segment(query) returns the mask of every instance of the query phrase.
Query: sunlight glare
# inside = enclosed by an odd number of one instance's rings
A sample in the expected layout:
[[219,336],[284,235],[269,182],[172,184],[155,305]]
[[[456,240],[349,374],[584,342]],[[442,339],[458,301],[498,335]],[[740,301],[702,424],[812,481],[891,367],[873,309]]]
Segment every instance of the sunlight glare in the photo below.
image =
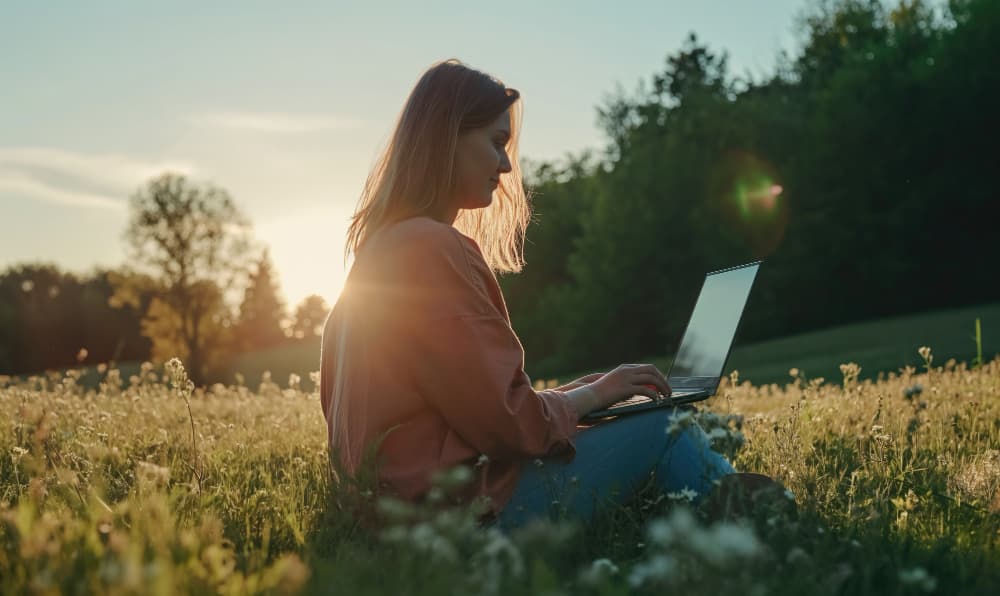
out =
[[256,226],[257,237],[270,247],[270,255],[279,277],[280,289],[290,312],[310,294],[318,294],[331,306],[335,303],[344,285],[351,261],[347,262],[347,270],[343,263],[343,251],[348,222],[347,216],[335,209],[312,209],[306,212],[271,220]]

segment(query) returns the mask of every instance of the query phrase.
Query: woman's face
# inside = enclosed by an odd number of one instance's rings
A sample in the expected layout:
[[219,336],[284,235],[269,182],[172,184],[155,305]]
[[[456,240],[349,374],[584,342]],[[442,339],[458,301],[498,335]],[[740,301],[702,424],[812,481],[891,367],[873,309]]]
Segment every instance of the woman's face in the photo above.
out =
[[489,125],[461,133],[458,138],[456,152],[456,187],[455,205],[460,209],[471,209],[487,207],[491,202],[493,193],[497,187],[501,175],[511,171],[511,165],[507,153],[506,145],[510,137],[510,114],[508,108]]

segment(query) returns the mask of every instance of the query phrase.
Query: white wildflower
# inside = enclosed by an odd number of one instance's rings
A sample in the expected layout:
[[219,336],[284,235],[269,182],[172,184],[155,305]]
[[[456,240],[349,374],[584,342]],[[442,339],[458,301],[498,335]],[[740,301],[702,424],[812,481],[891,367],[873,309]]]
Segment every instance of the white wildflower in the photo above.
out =
[[724,428],[720,427],[716,427],[711,429],[711,430],[707,435],[710,441],[720,440],[728,438],[731,432]]
[[658,518],[649,523],[647,530],[647,535],[651,543],[665,546],[670,544],[676,538],[684,538],[697,530],[696,522],[692,514],[686,508],[678,508],[673,511],[668,519]]
[[690,411],[674,412],[668,419],[668,425],[666,429],[666,434],[673,436],[681,432],[693,423],[693,416]]
[[481,554],[493,569],[494,580],[499,580],[501,575],[500,562],[503,558],[507,560],[509,573],[515,577],[523,576],[525,568],[522,554],[506,535],[494,528],[489,532],[489,540],[481,550]]
[[682,501],[691,502],[698,496],[697,492],[685,486],[684,488],[676,492],[671,492],[666,494],[667,498],[676,501]]
[[654,544],[666,545],[672,541],[673,535],[673,531],[669,522],[665,519],[655,519],[647,526],[647,536],[650,542]]
[[800,547],[796,546],[789,550],[786,556],[786,562],[791,565],[800,561],[807,561],[809,558],[807,553]]
[[580,582],[586,585],[594,587],[602,583],[612,576],[619,573],[619,568],[610,560],[606,558],[601,558],[592,562],[590,566],[582,571],[579,575]]
[[736,524],[722,523],[714,525],[708,532],[697,532],[692,535],[689,540],[692,547],[703,555],[705,559],[717,565],[721,565],[739,558],[750,558],[758,554],[761,549],[761,543],[750,528]]
[[414,526],[410,532],[410,540],[412,544],[416,549],[429,553],[439,561],[448,562],[455,562],[459,559],[457,550],[445,537],[438,534],[430,524],[425,521]]
[[921,567],[915,567],[915,568],[899,571],[899,580],[905,585],[917,587],[927,592],[935,590],[937,586],[937,581],[934,577],[930,576],[926,570]]
[[[415,515],[416,511],[414,505],[406,501],[390,497],[381,497],[377,503],[377,508],[379,513],[394,521],[410,519]],[[366,492],[372,492],[368,489]]]
[[628,582],[631,587],[637,588],[650,583],[662,583],[670,580],[677,569],[678,565],[677,561],[672,556],[660,554],[653,557],[647,561],[634,566],[629,576]]
[[473,476],[472,470],[468,466],[460,465],[447,470],[436,472],[432,478],[432,484],[436,487],[448,490],[464,486],[472,480]]

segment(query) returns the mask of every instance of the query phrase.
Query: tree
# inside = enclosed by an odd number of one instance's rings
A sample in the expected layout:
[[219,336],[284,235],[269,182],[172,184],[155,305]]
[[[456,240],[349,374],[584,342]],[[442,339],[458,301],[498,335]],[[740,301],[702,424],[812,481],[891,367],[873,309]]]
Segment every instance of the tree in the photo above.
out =
[[[89,363],[143,359],[149,356],[149,343],[140,333],[140,312],[129,308],[114,308],[109,302],[114,290],[111,280],[115,273],[99,269],[82,276],[64,272],[52,264],[22,264],[10,267],[0,275],[0,374],[12,373],[25,374]],[[85,349],[86,358],[77,358],[81,352]]]
[[[704,271],[741,258],[737,237],[719,226],[721,205],[712,192],[712,175],[736,136],[726,56],[712,52],[692,35],[678,52],[667,57],[665,71],[654,76],[650,91],[641,86],[635,98],[618,97],[599,110],[599,119],[613,148],[605,152],[609,160],[585,191],[591,195],[578,212],[580,236],[564,245],[573,247],[565,263],[572,280],[548,300],[540,300],[537,307],[559,330],[550,359],[541,363],[543,371],[600,365],[618,358],[639,358],[678,337]],[[624,313],[638,324],[622,325],[622,320],[607,313]],[[712,236],[714,242],[698,242]]]
[[613,98],[597,112],[608,141],[601,165],[560,170],[547,163],[535,168],[539,218],[527,233],[525,273],[502,281],[510,314],[534,371],[545,376],[664,351],[679,335],[705,271],[761,257],[768,259],[748,306],[740,341],[757,340],[870,318],[996,300],[1000,289],[988,257],[997,229],[996,218],[987,215],[998,200],[995,181],[997,114],[991,103],[1000,91],[1000,72],[995,65],[1000,6],[995,0],[950,0],[941,17],[927,0],[904,0],[891,10],[878,0],[819,0],[801,22],[806,39],[799,55],[760,82],[730,80],[724,58],[691,38],[636,95]]
[[246,258],[250,245],[250,225],[227,192],[210,184],[195,186],[186,177],[168,172],[152,180],[131,197],[131,215],[125,235],[134,265],[147,270],[162,292],[150,306],[144,326],[155,346],[172,345],[183,351],[190,377],[197,383],[203,382],[206,363],[214,359],[223,347],[220,337],[229,318],[224,299],[246,273]]
[[249,351],[270,347],[282,343],[285,339],[283,324],[286,316],[284,303],[280,296],[277,281],[266,249],[257,264],[256,272],[251,273],[239,311],[239,316],[235,329],[235,338],[238,349]]
[[169,293],[166,288],[154,294],[142,320],[142,333],[152,341],[152,359],[161,362],[174,357],[193,363],[197,363],[201,370],[216,370],[224,364],[223,359],[231,343],[231,324],[229,311],[224,302],[221,290],[216,284],[206,281],[202,281],[188,289],[189,294],[198,305],[202,316],[198,317],[194,334],[199,340],[197,360],[193,359],[189,339],[192,334],[184,319],[184,315],[176,310],[166,299]]
[[14,358],[16,332],[15,325],[17,319],[14,305],[4,296],[0,295],[0,374],[6,374],[14,371]]
[[4,319],[0,337],[7,346],[3,351],[7,353],[7,364],[2,371],[19,373],[36,372],[62,365],[72,365],[75,356],[82,345],[68,345],[69,341],[78,342],[80,338],[70,328],[78,319],[69,311],[74,301],[66,299],[76,293],[78,284],[77,280],[54,265],[38,263],[10,267],[0,278],[0,299],[6,306],[0,308]]
[[304,339],[319,337],[322,333],[322,327],[326,318],[330,312],[330,308],[322,297],[314,294],[306,297],[295,309],[292,331],[293,338]]

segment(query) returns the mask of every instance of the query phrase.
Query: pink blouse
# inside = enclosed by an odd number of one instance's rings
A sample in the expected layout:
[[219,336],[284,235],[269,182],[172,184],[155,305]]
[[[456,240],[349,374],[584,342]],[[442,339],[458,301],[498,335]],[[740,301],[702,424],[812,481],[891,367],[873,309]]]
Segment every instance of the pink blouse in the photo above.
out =
[[[429,490],[431,473],[464,464],[473,469],[475,481],[463,497],[489,496],[493,512],[499,512],[512,495],[524,460],[557,455],[572,460],[578,416],[563,390],[535,391],[524,369],[524,349],[512,328],[503,295],[476,242],[451,226],[427,217],[414,217],[381,229],[357,256],[343,290],[325,326],[321,357],[321,398],[331,446],[347,473],[354,473],[368,445],[385,433],[378,451],[380,484],[403,498],[418,500]],[[342,372],[339,379],[335,373],[344,323]]]

